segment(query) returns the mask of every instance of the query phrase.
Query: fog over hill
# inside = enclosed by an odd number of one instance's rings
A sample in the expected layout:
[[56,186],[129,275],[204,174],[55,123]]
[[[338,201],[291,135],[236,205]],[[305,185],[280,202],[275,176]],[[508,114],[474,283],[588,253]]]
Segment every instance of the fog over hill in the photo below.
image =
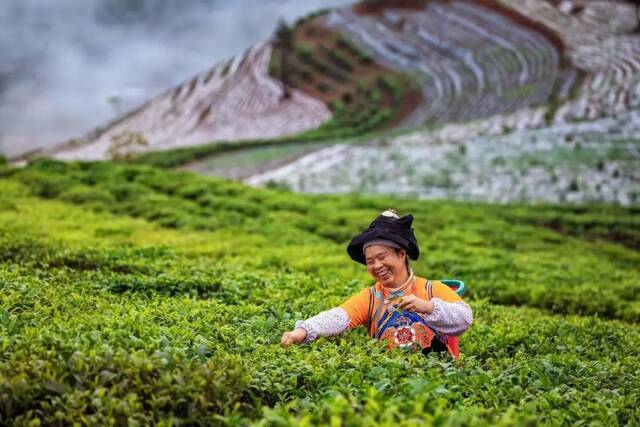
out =
[[102,0],[87,2],[68,0],[49,1],[43,0],[11,0],[0,4],[0,138],[0,152],[10,156],[41,147],[53,145],[71,137],[77,137],[223,59],[241,52],[249,46],[270,37],[280,17],[290,21],[321,8],[349,4],[352,0],[243,0],[235,2],[204,0],[179,2],[164,0]]

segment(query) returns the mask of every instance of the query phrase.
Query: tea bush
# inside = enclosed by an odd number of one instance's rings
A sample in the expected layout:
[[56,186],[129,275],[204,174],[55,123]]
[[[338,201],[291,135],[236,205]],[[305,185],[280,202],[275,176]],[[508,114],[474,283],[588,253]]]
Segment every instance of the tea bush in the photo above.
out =
[[[640,297],[640,255],[633,243],[640,230],[634,208],[491,205],[355,196],[308,196],[275,189],[254,189],[232,182],[146,166],[40,161],[2,175],[0,187],[0,425],[174,425],[522,425],[551,424],[637,425],[640,421]],[[475,321],[461,340],[462,358],[458,364],[445,355],[387,352],[381,343],[370,340],[364,330],[286,350],[279,346],[279,336],[297,320],[331,307],[371,283],[367,273],[345,255],[345,242],[388,206],[413,214],[422,255],[413,266],[418,274],[434,278],[460,278],[467,283]]]

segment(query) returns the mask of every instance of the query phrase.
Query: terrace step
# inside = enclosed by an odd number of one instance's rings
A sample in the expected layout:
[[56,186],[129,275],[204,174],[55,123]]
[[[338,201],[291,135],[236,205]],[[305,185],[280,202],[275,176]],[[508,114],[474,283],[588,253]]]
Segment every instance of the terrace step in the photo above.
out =
[[533,105],[542,104],[549,100],[555,83],[561,76],[559,53],[554,45],[542,34],[519,25],[499,12],[471,3],[456,1],[452,2],[429,2],[421,11],[389,7],[380,14],[361,15],[349,8],[334,10],[323,18],[322,24],[344,33],[377,61],[385,66],[417,75],[425,101],[413,116],[423,115],[423,122],[431,123],[438,122],[463,121],[510,112]]

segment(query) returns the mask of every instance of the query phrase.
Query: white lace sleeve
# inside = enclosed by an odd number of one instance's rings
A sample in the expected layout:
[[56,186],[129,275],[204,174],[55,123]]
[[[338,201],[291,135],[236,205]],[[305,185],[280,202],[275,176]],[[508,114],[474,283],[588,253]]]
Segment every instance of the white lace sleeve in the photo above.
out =
[[329,336],[338,335],[347,330],[350,320],[346,311],[341,308],[337,307],[326,311],[324,311],[304,321],[296,321],[295,328],[305,329],[307,336],[303,343],[308,343],[313,341],[319,336]]
[[446,335],[457,336],[462,334],[471,324],[473,320],[473,316],[472,311],[468,304],[462,301],[454,302],[447,302],[437,298],[431,298],[435,308],[432,313],[423,315],[427,324],[436,330]]

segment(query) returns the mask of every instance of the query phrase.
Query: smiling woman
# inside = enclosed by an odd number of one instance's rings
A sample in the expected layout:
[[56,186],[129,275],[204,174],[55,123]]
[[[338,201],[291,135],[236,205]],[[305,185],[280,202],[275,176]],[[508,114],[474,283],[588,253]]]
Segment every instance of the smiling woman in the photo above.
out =
[[426,354],[432,351],[447,351],[456,359],[459,355],[458,337],[472,324],[472,310],[456,293],[443,283],[415,276],[409,265],[409,259],[417,260],[419,256],[419,248],[412,228],[413,216],[409,215],[400,218],[394,210],[387,210],[374,220],[367,229],[352,239],[347,250],[352,259],[366,266],[369,273],[376,281],[374,286],[364,289],[341,305],[303,321],[296,322],[295,329],[284,333],[281,340],[283,346],[308,343],[320,336],[334,336],[361,325],[368,328],[370,336],[387,342],[389,348],[398,347],[420,351]]

